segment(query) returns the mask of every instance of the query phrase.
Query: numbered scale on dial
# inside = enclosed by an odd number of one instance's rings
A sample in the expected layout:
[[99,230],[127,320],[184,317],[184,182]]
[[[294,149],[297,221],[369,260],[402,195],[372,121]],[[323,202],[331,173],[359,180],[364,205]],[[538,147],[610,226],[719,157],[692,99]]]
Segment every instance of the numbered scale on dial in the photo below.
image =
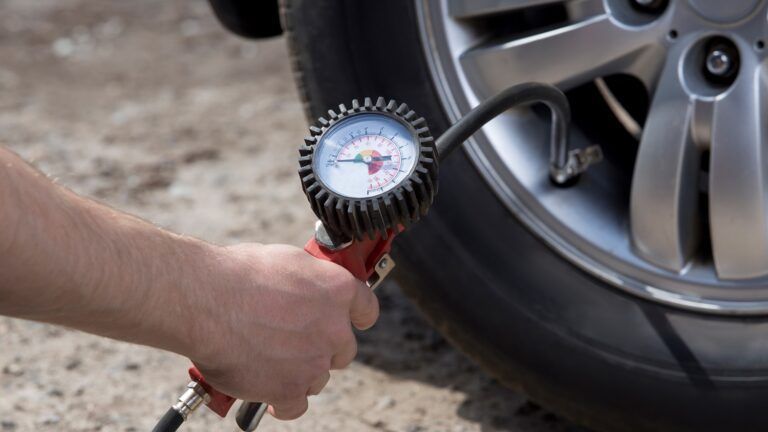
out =
[[340,195],[352,198],[364,198],[391,190],[398,185],[414,171],[418,156],[418,144],[414,142],[412,132],[398,120],[378,114],[362,114],[336,124],[329,129],[317,151],[317,157],[314,162],[314,170],[319,180],[330,189]]
[[321,118],[310,130],[311,134],[300,149],[299,171],[304,189],[315,213],[330,233],[344,239],[362,239],[365,234],[371,239],[378,235],[387,236],[389,232],[398,232],[423,216],[432,202],[437,188],[437,158],[434,142],[423,120],[405,105],[379,98],[374,105],[369,97],[361,105],[356,99],[349,110],[342,104],[339,113],[329,111],[330,119]]

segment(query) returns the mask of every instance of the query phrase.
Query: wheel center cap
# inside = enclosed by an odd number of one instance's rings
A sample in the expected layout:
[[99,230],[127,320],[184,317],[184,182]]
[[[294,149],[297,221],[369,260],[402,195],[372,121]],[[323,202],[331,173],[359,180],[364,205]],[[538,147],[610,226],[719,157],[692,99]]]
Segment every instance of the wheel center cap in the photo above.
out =
[[688,0],[689,3],[696,12],[704,18],[710,21],[722,24],[737,22],[745,18],[751,14],[763,0]]

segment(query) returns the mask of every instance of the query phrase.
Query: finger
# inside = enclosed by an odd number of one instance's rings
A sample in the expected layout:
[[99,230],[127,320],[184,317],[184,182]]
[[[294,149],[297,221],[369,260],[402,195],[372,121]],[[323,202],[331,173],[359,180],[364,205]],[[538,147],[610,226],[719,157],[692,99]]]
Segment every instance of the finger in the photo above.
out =
[[306,397],[302,397],[292,401],[278,404],[273,404],[269,406],[268,411],[272,416],[280,420],[293,420],[302,416],[308,410],[308,401]]
[[363,284],[360,284],[351,305],[350,316],[352,323],[358,330],[365,330],[373,326],[379,316],[379,303],[377,298],[370,289],[370,288]]
[[354,359],[357,353],[357,342],[350,328],[350,333],[348,339],[339,352],[334,355],[331,360],[331,369],[342,369],[348,366]]
[[326,372],[326,373],[313,382],[308,391],[306,395],[318,395],[324,388],[330,380],[330,372]]

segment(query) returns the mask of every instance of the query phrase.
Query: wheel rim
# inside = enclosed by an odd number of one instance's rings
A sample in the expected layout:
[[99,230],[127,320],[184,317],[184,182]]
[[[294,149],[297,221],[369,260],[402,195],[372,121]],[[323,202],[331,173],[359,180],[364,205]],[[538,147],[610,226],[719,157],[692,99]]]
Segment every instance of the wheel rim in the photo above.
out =
[[[762,112],[766,109],[768,77],[763,40],[768,12],[766,0],[737,0],[732,2],[640,0],[502,0],[421,0],[417,2],[418,20],[428,62],[447,114],[454,120],[494,93],[522,81],[550,82],[567,91],[609,75],[626,74],[638,79],[649,91],[650,104],[632,170],[624,172],[609,162],[595,168],[571,189],[558,189],[546,181],[547,123],[531,110],[518,110],[490,124],[466,146],[469,156],[504,203],[530,229],[563,256],[594,275],[627,292],[670,305],[705,312],[725,314],[768,314],[768,166],[764,149],[768,135]],[[576,147],[590,144],[585,127],[573,127],[571,138]],[[559,16],[559,21],[545,20],[544,26],[529,26],[526,16]]]

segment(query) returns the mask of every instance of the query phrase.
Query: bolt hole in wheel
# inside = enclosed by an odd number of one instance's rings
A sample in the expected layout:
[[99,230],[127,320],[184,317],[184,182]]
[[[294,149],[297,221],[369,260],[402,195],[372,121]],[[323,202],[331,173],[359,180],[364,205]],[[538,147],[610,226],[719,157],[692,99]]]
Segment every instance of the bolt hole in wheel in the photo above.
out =
[[704,48],[704,54],[703,71],[706,78],[709,82],[722,87],[727,87],[734,82],[738,74],[740,61],[738,49],[732,41],[723,37],[713,37],[706,41]]
[[565,91],[575,109],[571,141],[577,146],[600,143],[607,159],[569,190],[557,190],[543,181],[546,163],[546,116],[536,110],[519,110],[491,123],[468,147],[468,153],[497,195],[517,217],[549,245],[578,266],[618,288],[649,299],[697,311],[728,314],[767,314],[768,310],[768,165],[761,149],[768,137],[764,124],[766,74],[763,36],[768,7],[765,0],[736,0],[725,2],[702,0],[576,0],[555,2],[503,0],[420,0],[418,11],[425,51],[445,109],[455,120],[485,98],[511,85],[531,80],[555,84]]
[[673,29],[669,31],[667,36],[670,41],[674,41],[678,36],[678,32],[675,30]]

